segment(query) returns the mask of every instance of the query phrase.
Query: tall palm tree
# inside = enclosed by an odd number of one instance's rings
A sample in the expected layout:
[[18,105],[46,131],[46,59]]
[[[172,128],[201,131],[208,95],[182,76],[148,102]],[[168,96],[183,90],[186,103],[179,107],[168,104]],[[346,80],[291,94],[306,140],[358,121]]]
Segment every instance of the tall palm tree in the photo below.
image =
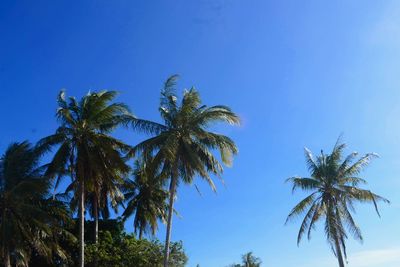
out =
[[114,91],[106,91],[89,93],[79,101],[72,97],[66,98],[65,92],[61,91],[58,97],[58,109],[56,115],[60,123],[56,133],[39,141],[38,146],[44,149],[49,149],[56,145],[58,149],[49,165],[48,174],[57,174],[56,185],[59,183],[61,176],[70,175],[73,181],[76,181],[74,190],[75,196],[79,204],[78,212],[79,220],[79,240],[80,244],[79,255],[79,266],[84,267],[84,232],[85,210],[85,187],[93,188],[102,183],[93,181],[100,177],[98,173],[107,169],[108,165],[108,160],[114,161],[119,157],[121,152],[128,151],[130,147],[121,141],[109,135],[118,126],[125,123],[133,118],[127,106],[121,103],[111,103],[118,94]]
[[165,221],[168,208],[166,200],[168,199],[168,192],[163,188],[164,184],[163,178],[148,166],[143,158],[135,161],[134,178],[133,180],[127,180],[126,187],[125,199],[127,202],[127,206],[122,216],[126,220],[134,214],[134,229],[136,234],[142,239],[143,234],[149,232],[153,235],[155,234],[158,228],[158,220]]
[[59,245],[57,239],[57,235],[66,233],[62,228],[62,221],[68,221],[69,214],[62,203],[49,198],[50,180],[43,176],[44,172],[44,168],[38,165],[41,155],[40,151],[35,149],[31,144],[25,141],[21,143],[14,143],[10,145],[0,160],[0,225],[1,255],[3,259],[5,267],[10,267],[12,262],[17,266],[28,266],[30,255],[34,252],[45,257],[50,262],[54,252],[64,260],[67,256],[66,252]]
[[218,122],[226,122],[232,125],[238,125],[240,121],[238,116],[232,112],[230,108],[222,105],[210,107],[201,104],[200,96],[196,89],[185,90],[181,103],[178,105],[178,98],[175,91],[175,85],[177,77],[176,75],[169,78],[166,82],[161,94],[161,101],[159,111],[164,122],[164,124],[142,120],[135,120],[133,123],[134,128],[148,132],[155,136],[136,145],[134,152],[141,152],[145,155],[154,155],[153,165],[158,166],[162,165],[163,172],[168,172],[170,178],[169,193],[169,205],[165,246],[164,266],[167,267],[169,258],[169,249],[174,201],[177,187],[181,181],[187,184],[192,183],[193,179],[197,175],[206,180],[214,191],[215,185],[209,174],[209,172],[219,177],[223,173],[223,168],[211,151],[218,150],[221,156],[222,162],[229,166],[231,163],[231,156],[237,153],[237,148],[232,140],[228,137],[223,135],[208,131],[209,126]]
[[377,201],[389,202],[388,200],[365,189],[358,186],[367,182],[358,176],[360,173],[377,155],[373,153],[369,153],[357,159],[357,154],[355,151],[343,159],[343,151],[346,145],[341,143],[339,138],[330,155],[325,154],[322,150],[320,155],[316,157],[312,155],[311,151],[305,148],[306,163],[312,177],[292,177],[287,180],[293,184],[293,191],[300,189],[312,193],[294,207],[288,216],[287,222],[292,219],[304,213],[306,214],[302,222],[298,235],[297,241],[298,245],[306,232],[309,240],[311,236],[311,230],[315,228],[315,224],[320,220],[325,220],[325,234],[333,252],[337,258],[340,267],[344,267],[347,256],[345,243],[349,233],[357,240],[362,242],[363,238],[360,229],[355,222],[352,214],[355,210],[354,205],[356,202],[365,203],[373,203],[378,214]]

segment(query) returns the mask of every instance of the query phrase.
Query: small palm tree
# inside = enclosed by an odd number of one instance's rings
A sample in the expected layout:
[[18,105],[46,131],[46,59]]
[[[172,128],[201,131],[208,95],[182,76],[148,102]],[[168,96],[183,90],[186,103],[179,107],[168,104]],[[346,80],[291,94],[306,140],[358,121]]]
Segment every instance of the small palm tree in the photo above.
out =
[[344,261],[347,257],[345,244],[349,232],[356,240],[363,241],[360,229],[355,222],[352,214],[355,210],[354,205],[356,202],[365,203],[373,203],[378,214],[377,201],[390,202],[386,199],[367,190],[359,188],[359,185],[366,184],[366,181],[358,176],[360,173],[377,155],[373,153],[367,154],[356,160],[358,154],[355,151],[343,159],[343,152],[345,144],[341,143],[339,139],[333,149],[332,153],[327,155],[322,150],[320,155],[315,158],[309,149],[305,148],[305,155],[308,168],[312,177],[292,177],[287,180],[293,184],[293,191],[300,189],[312,193],[294,207],[287,218],[287,222],[292,219],[304,213],[306,214],[301,225],[298,235],[297,242],[299,244],[303,236],[307,234],[309,240],[311,236],[311,230],[315,228],[315,224],[320,220],[325,220],[325,233],[332,250],[337,258],[340,267],[345,267]]
[[261,261],[259,257],[254,256],[252,252],[248,252],[242,256],[243,267],[260,267],[262,262]]
[[228,266],[230,267],[260,267],[262,263],[261,259],[255,256],[254,256],[253,252],[249,252],[243,255],[242,256],[242,264],[232,264]]
[[219,150],[223,163],[229,166],[231,162],[231,156],[238,151],[234,143],[229,137],[208,131],[209,127],[214,123],[223,122],[233,125],[239,125],[239,117],[227,106],[217,106],[209,107],[202,105],[200,96],[196,89],[185,90],[180,105],[174,89],[177,78],[176,74],[167,80],[161,94],[161,101],[159,111],[163,120],[164,124],[142,120],[134,120],[133,125],[135,129],[143,130],[154,135],[153,137],[140,143],[135,147],[134,152],[140,152],[144,155],[154,155],[153,166],[162,166],[163,173],[168,173],[170,178],[166,241],[165,246],[164,266],[168,267],[169,255],[169,249],[174,201],[177,187],[181,181],[190,185],[196,175],[206,180],[214,191],[215,185],[209,174],[210,173],[220,177],[224,169],[211,151]]
[[80,244],[79,255],[79,266],[84,267],[84,244],[85,196],[86,188],[93,190],[98,186],[103,185],[102,181],[95,180],[105,178],[98,173],[108,170],[109,165],[109,161],[113,162],[120,157],[121,153],[130,149],[130,147],[121,141],[109,135],[117,126],[122,125],[133,118],[127,106],[121,103],[110,103],[118,94],[114,91],[106,91],[89,93],[79,101],[72,97],[66,99],[65,91],[61,91],[58,97],[58,103],[59,107],[56,114],[61,124],[54,134],[39,141],[38,146],[42,149],[49,149],[56,145],[58,149],[49,165],[48,174],[57,175],[56,186],[62,176],[70,175],[74,182],[74,188],[75,198],[78,199],[79,233],[79,240]]
[[1,249],[0,253],[4,261],[4,267],[10,267],[12,262],[17,266],[28,266],[30,256],[33,252],[45,257],[50,262],[55,254],[64,259],[68,257],[67,253],[59,246],[58,237],[63,234],[69,234],[62,228],[63,222],[69,221],[69,214],[64,204],[55,200],[50,197],[49,190],[51,185],[50,180],[43,176],[44,168],[39,166],[39,162],[41,155],[40,151],[35,149],[30,143],[26,142],[14,143],[10,145],[0,160],[0,245]]
[[126,187],[125,199],[127,202],[127,206],[122,216],[126,220],[134,214],[134,225],[135,234],[136,232],[141,240],[143,235],[143,234],[150,232],[154,236],[158,228],[158,220],[166,221],[168,207],[166,201],[168,198],[168,192],[163,188],[164,184],[164,180],[161,176],[161,174],[155,174],[155,171],[149,168],[143,159],[135,160],[134,180],[127,180]]

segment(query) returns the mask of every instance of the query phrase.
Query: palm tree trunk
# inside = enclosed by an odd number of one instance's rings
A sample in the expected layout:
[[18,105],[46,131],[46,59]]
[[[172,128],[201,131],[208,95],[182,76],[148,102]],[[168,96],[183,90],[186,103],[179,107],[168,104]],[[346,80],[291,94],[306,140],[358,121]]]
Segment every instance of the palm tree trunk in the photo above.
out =
[[[8,247],[6,238],[4,238],[2,241],[2,247],[1,247],[4,257],[3,259],[4,267],[11,267],[10,252]],[[7,230],[6,229],[5,227],[2,228],[3,232],[3,237],[7,236],[6,235]],[[3,211],[3,215],[2,213],[3,218],[6,218],[6,213],[4,208]]]
[[[2,251],[4,256],[3,260],[5,261],[3,262],[5,267],[11,267],[10,252],[7,244],[8,240],[5,239],[7,238],[3,238],[1,246]],[[3,207],[2,213],[3,219],[8,217],[7,216],[6,209]],[[6,226],[5,228],[3,223],[2,231],[3,237],[6,237],[6,232],[7,234]]]
[[11,262],[9,249],[8,251],[7,247],[4,251],[4,266],[7,267],[11,267]]
[[170,244],[171,232],[172,222],[173,210],[174,200],[176,188],[177,181],[177,177],[176,175],[172,175],[171,180],[169,192],[169,202],[168,215],[167,222],[166,239],[165,243],[164,260],[164,267],[168,267],[170,250]]
[[339,266],[340,267],[345,267],[345,266],[342,253],[338,237],[335,238],[336,254],[338,260]]
[[142,240],[143,234],[143,230],[144,229],[140,228],[139,233],[139,240]]
[[[98,243],[98,239],[99,223],[99,218],[98,203],[98,199],[96,194],[94,194],[94,204],[93,202],[94,208],[94,238],[96,246],[96,253],[98,250],[98,246],[97,248]],[[98,258],[96,255],[94,262],[94,267],[97,267],[98,265]]]
[[99,219],[98,204],[98,200],[97,196],[94,196],[94,201],[93,205],[94,211],[94,238],[95,244],[98,244],[98,239],[99,223]]
[[79,201],[79,245],[80,243],[79,250],[79,265],[80,267],[84,267],[84,248],[85,244],[84,239],[84,229],[85,215],[84,202],[85,204],[84,197],[84,182],[82,179],[79,183],[79,192],[80,196]]

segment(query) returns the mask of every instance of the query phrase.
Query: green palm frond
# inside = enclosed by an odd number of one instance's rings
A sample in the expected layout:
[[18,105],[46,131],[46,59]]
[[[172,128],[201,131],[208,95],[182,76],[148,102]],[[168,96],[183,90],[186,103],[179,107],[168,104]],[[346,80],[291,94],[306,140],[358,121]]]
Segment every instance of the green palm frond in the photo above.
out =
[[303,191],[318,190],[321,186],[321,182],[313,178],[292,177],[291,177],[285,181],[293,184],[292,191],[293,192],[294,192],[298,189],[305,190]]
[[71,217],[65,205],[60,201],[54,198],[49,198],[51,185],[51,182],[45,174],[45,168],[39,165],[39,161],[42,155],[42,150],[38,149],[27,142],[15,143],[10,145],[0,160],[0,239],[1,253],[8,253],[11,257],[12,262],[19,266],[27,266],[32,253],[34,252],[51,262],[53,254],[57,255],[66,254],[66,251],[55,250],[54,247],[58,246],[60,239],[59,233],[62,226]]
[[316,193],[313,193],[305,198],[296,205],[289,214],[285,223],[286,224],[295,217],[301,215],[306,209],[306,208],[311,206],[314,204],[316,197],[315,198]]

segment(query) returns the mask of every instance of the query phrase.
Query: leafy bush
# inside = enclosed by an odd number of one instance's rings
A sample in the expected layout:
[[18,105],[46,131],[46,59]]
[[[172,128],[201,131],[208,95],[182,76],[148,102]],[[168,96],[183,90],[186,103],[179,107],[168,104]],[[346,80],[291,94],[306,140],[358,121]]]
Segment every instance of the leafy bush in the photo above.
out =
[[[87,266],[95,266],[97,262],[97,267],[155,267],[162,266],[163,260],[163,254],[164,246],[157,240],[136,239],[135,235],[123,233],[117,236],[113,236],[108,230],[100,233],[99,243],[87,245],[85,249],[85,261]],[[182,242],[173,242],[171,246],[170,266],[177,267],[184,267],[187,261],[187,257],[184,252]]]

